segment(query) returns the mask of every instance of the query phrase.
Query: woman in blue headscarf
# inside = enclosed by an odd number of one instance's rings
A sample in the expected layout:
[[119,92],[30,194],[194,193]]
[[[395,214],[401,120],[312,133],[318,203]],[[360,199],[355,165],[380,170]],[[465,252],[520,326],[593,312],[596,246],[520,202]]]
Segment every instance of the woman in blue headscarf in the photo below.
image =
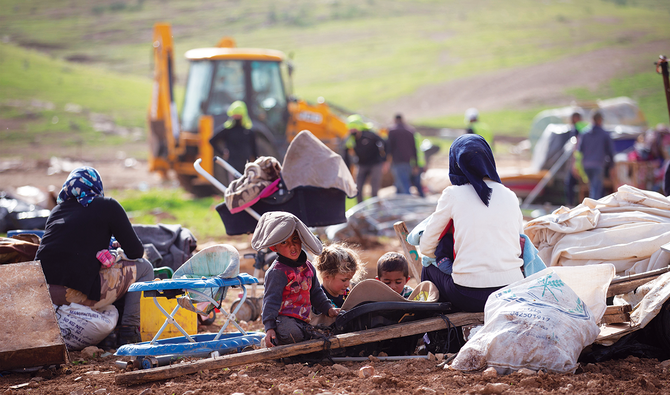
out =
[[[139,304],[140,292],[125,294],[132,282],[153,280],[153,266],[142,258],[144,249],[123,208],[116,200],[104,196],[102,183],[99,173],[93,167],[79,167],[70,173],[57,198],[57,205],[51,212],[46,224],[46,229],[36,256],[42,265],[53,303],[57,305],[76,303],[94,308],[107,306],[124,297],[123,315],[120,320],[119,342],[123,344],[140,341],[139,330],[140,319]],[[112,258],[108,251],[112,235],[116,238],[128,259],[118,260],[110,267],[103,266],[102,257]],[[107,345],[116,348],[116,343]],[[114,263],[107,260],[107,264]]]
[[[449,174],[452,185],[444,190],[420,240],[421,253],[432,258],[452,260],[452,265],[429,265],[422,270],[422,280],[432,281],[440,290],[440,301],[449,301],[460,311],[483,311],[486,300],[491,293],[500,288],[523,278],[521,252],[519,236],[523,231],[522,215],[516,195],[502,184],[497,172],[491,148],[483,137],[473,134],[466,134],[457,138],[451,146],[449,156]],[[436,258],[436,253],[443,249],[440,242],[448,230],[453,233],[453,256]]]

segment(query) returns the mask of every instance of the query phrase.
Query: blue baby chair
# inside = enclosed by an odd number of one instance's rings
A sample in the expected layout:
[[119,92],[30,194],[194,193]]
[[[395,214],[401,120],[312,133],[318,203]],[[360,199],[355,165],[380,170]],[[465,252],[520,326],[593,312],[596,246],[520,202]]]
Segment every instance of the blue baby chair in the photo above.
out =
[[[141,362],[141,366],[145,368],[157,366],[156,357],[168,357],[167,361],[181,357],[206,357],[215,352],[221,354],[240,351],[250,346],[259,345],[265,333],[258,332],[246,332],[236,321],[235,316],[247,297],[246,285],[258,284],[258,279],[248,274],[239,272],[239,252],[231,245],[219,244],[204,249],[196,254],[175,271],[171,279],[137,283],[131,285],[128,292],[144,292],[144,296],[153,297],[155,304],[167,319],[151,341],[120,346],[115,355],[132,357]],[[224,315],[225,321],[218,333],[189,335],[174,318],[181,307],[196,313],[206,315],[216,308]],[[238,287],[242,289],[241,301],[229,313],[224,310],[222,304],[230,287]],[[169,324],[174,325],[184,336],[166,339],[157,339]],[[157,297],[177,298],[178,304],[170,314],[158,302]],[[239,332],[224,333],[231,323]],[[206,307],[200,307],[206,303]]]

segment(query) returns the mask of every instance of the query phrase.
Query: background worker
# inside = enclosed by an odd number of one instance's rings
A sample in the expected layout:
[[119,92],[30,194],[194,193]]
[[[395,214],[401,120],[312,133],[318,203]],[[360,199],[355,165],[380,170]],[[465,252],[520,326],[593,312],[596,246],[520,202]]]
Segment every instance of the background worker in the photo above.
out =
[[[248,114],[246,104],[242,101],[235,101],[229,107],[227,114],[229,118],[223,125],[223,129],[212,137],[210,141],[215,150],[217,155],[219,155],[243,175],[247,161],[253,162],[258,156],[254,132],[251,129],[253,124]],[[216,165],[215,169],[221,167]]]
[[603,196],[603,179],[605,174],[605,170],[608,161],[611,161],[614,155],[614,149],[613,142],[609,133],[602,128],[603,118],[601,113],[597,112],[593,115],[593,125],[581,135],[578,145],[578,150],[581,154],[581,163],[577,162],[582,168],[588,178],[589,186],[589,197],[596,200]]
[[[579,175],[577,174],[577,170],[574,166],[573,159],[571,159],[568,164],[568,170],[565,179],[566,205],[570,207],[574,206],[574,188],[577,184]],[[582,121],[582,115],[578,112],[574,112],[571,116],[571,129],[569,133],[569,138],[575,138],[578,143],[581,133],[587,124]],[[576,150],[577,142],[574,146]]]
[[386,158],[385,143],[383,139],[371,130],[371,126],[363,121],[361,115],[355,114],[348,117],[347,122],[347,126],[351,134],[347,142],[347,148],[351,148],[355,152],[358,168],[356,180],[358,189],[357,200],[359,204],[363,199],[363,187],[368,177],[371,187],[371,197],[376,197],[381,186],[383,164]]
[[466,132],[468,134],[477,134],[482,136],[488,142],[489,146],[493,147],[493,135],[489,126],[485,123],[478,120],[479,116],[477,108],[469,108],[465,113],[465,121],[467,125]]
[[423,187],[421,183],[421,174],[425,171],[426,163],[426,156],[424,152],[421,147],[423,141],[423,137],[419,133],[415,131],[414,134],[416,151],[417,155],[416,170],[412,174],[411,182],[416,188],[420,197],[425,197]]
[[403,122],[402,114],[396,114],[395,119],[395,125],[389,130],[387,142],[388,152],[387,158],[391,165],[391,169],[393,173],[395,186],[398,194],[409,194],[412,183],[412,176],[418,172],[417,165],[417,151],[414,130]]

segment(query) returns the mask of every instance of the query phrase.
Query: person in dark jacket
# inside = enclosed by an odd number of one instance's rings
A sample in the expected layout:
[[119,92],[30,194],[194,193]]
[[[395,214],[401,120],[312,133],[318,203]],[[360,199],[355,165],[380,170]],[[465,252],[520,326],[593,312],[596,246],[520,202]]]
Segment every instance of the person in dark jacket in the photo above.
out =
[[355,114],[348,117],[347,122],[347,126],[350,131],[351,135],[347,143],[347,148],[352,148],[356,155],[357,160],[358,170],[356,181],[358,189],[357,200],[359,204],[363,199],[363,187],[368,177],[371,187],[371,197],[376,197],[381,185],[383,164],[386,158],[385,143],[383,139],[377,134],[372,131],[370,125],[365,123],[359,115]]
[[578,144],[578,151],[582,154],[581,165],[588,178],[589,186],[589,198],[596,200],[603,196],[603,181],[605,174],[605,169],[608,161],[612,161],[614,154],[614,145],[609,133],[602,128],[603,118],[601,113],[597,112],[593,115],[593,124],[591,128],[582,134]]
[[409,194],[413,175],[418,173],[417,160],[417,151],[414,130],[403,122],[402,114],[395,115],[395,126],[389,130],[387,142],[388,150],[388,155],[391,161],[391,168],[393,173],[395,186],[398,194]]
[[[126,293],[131,283],[153,280],[153,266],[143,258],[144,249],[123,208],[116,200],[104,196],[102,183],[99,173],[93,167],[79,167],[70,173],[58,196],[57,205],[51,212],[46,224],[45,233],[35,257],[41,263],[53,303],[57,305],[81,304],[95,309],[107,306],[123,298],[123,313],[120,320],[119,344],[140,342],[140,292]],[[123,250],[126,259],[116,259],[109,250],[112,235]]]
[[223,129],[212,137],[210,141],[218,155],[219,155],[238,171],[243,174],[247,161],[252,162],[258,158],[258,152],[254,133],[251,129],[253,125],[248,113],[246,105],[243,101],[235,101],[230,106],[227,112],[229,119],[223,124]]

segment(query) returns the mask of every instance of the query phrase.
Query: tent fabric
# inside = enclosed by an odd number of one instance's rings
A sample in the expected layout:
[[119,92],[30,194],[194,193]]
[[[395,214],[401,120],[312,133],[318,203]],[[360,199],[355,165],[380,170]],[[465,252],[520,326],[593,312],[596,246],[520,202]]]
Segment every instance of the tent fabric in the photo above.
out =
[[324,188],[336,188],[345,192],[347,196],[354,197],[357,193],[357,187],[352,175],[341,156],[334,152],[318,139],[309,131],[303,130],[293,139],[286,153],[281,174],[286,187],[290,190],[300,186],[310,186]]
[[524,231],[538,250],[540,258],[549,266],[580,266],[605,263],[611,263],[615,266],[617,275],[631,275],[661,268],[670,265],[670,253],[662,251],[660,247],[670,241],[670,200],[657,192],[641,190],[624,184],[614,193],[598,200],[584,199],[583,203],[572,209],[562,207],[552,213],[530,221],[525,227]]

